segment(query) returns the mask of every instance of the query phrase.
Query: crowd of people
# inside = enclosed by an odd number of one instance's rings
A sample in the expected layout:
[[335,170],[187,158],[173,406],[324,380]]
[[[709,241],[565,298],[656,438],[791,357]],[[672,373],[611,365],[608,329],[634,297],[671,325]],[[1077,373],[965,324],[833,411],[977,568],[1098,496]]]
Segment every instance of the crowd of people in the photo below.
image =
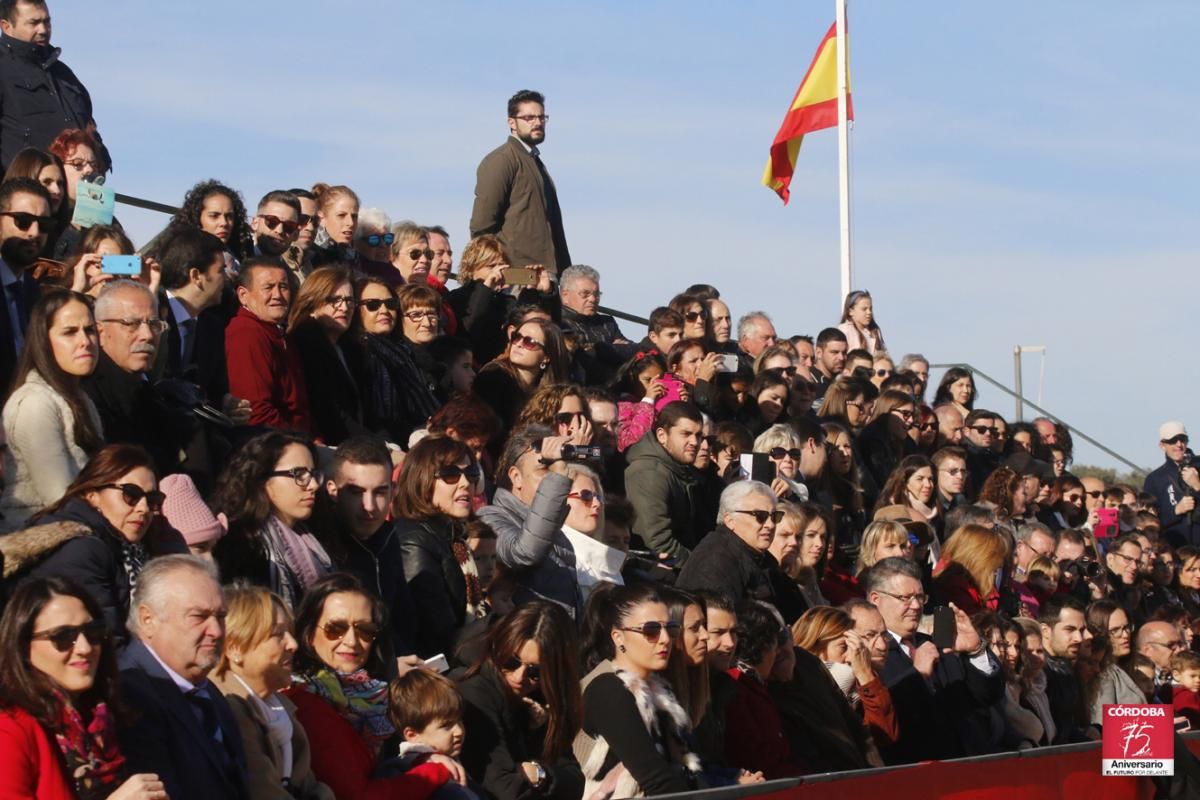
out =
[[[83,224],[74,211],[81,190],[112,169],[84,89],[50,45],[50,10],[36,0],[2,0],[0,58],[23,64],[18,78],[5,64],[0,145],[0,380],[5,384],[0,603],[0,796],[35,798],[394,798],[604,800],[1095,740],[1104,703],[1164,702],[1200,725],[1200,479],[1183,422],[1165,422],[1157,433],[1165,459],[1140,489],[1073,475],[1070,430],[1052,419],[1011,422],[979,405],[971,372],[952,368],[933,387],[926,357],[890,354],[868,291],[850,292],[836,325],[783,337],[763,310],[734,313],[714,285],[692,285],[650,312],[647,337],[635,342],[600,308],[601,272],[571,260],[555,186],[539,154],[549,123],[542,95],[522,90],[507,103],[508,140],[480,162],[470,235],[457,261],[445,227],[392,219],[340,183],[270,191],[249,210],[237,190],[212,179],[195,184],[163,231],[137,250],[118,222]],[[111,256],[139,256],[140,272],[113,275]],[[14,82],[41,99],[13,105]]]

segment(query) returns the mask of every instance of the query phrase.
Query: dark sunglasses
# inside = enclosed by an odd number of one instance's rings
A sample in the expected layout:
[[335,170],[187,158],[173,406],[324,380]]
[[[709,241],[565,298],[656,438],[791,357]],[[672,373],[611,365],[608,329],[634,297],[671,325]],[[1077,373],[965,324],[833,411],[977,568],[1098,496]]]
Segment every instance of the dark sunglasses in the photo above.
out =
[[359,301],[359,305],[365,308],[370,312],[376,312],[382,307],[386,307],[388,310],[395,311],[400,308],[400,303],[398,299],[392,298],[383,299],[379,298],[364,300]]
[[974,425],[970,426],[972,430],[981,435],[989,433],[995,433],[996,429],[994,427],[983,425]]
[[777,524],[783,520],[784,512],[780,510],[771,511],[761,510],[735,510],[734,513],[739,513],[752,515],[759,524],[765,524],[769,519]]
[[878,377],[887,377],[892,374],[892,370],[884,369],[876,369],[874,374]]
[[924,423],[918,426],[920,431],[923,432],[935,431],[939,430],[939,424],[935,421]]
[[1085,491],[1084,493],[1089,497],[1096,499],[1100,498],[1103,494],[1103,491]]
[[684,314],[684,317],[687,322],[694,322],[700,319],[707,319],[708,315],[707,311],[692,311]]
[[416,261],[420,260],[422,256],[431,260],[435,255],[433,250],[429,249],[422,250],[420,249],[412,249],[406,252],[411,261]]
[[663,631],[666,630],[669,638],[674,639],[678,637],[682,626],[677,622],[668,622],[664,623],[655,621],[645,623],[639,627],[623,627],[618,629],[627,632],[632,632],[639,633],[649,642],[653,643],[658,642]]
[[544,345],[531,337],[521,334],[515,331],[510,338],[510,343],[515,344],[519,343],[527,349],[534,350],[542,350]]
[[566,425],[568,426],[574,423],[576,419],[585,416],[580,412],[560,412],[555,414],[555,421],[560,425]]
[[770,458],[777,460],[781,460],[786,457],[790,456],[793,461],[800,461],[802,457],[802,451],[795,448],[790,449],[779,447],[773,447],[768,453]]
[[1162,443],[1168,445],[1185,444],[1185,445],[1189,443],[1189,439],[1187,435],[1183,435],[1181,434],[1166,440],[1161,440]]
[[514,655],[505,661],[501,668],[508,672],[515,672],[524,667],[524,674],[531,682],[536,683],[540,681],[540,665],[524,663],[519,658]]
[[358,622],[352,623],[342,620],[333,620],[320,627],[330,642],[340,641],[345,638],[352,626],[357,636],[364,644],[370,644],[378,637],[380,632],[378,627],[372,623],[362,623]]
[[568,498],[578,499],[588,505],[589,505],[600,500],[599,494],[590,490],[583,489],[578,492],[572,492],[568,494]]
[[146,491],[136,484],[126,483],[122,484],[107,484],[97,487],[101,489],[114,489],[121,492],[124,502],[131,508],[136,507],[144,497],[151,511],[156,512],[161,510],[165,497],[161,491],[155,490]]
[[282,229],[283,233],[290,236],[298,232],[299,228],[301,227],[301,223],[292,221],[285,221],[273,215],[259,215],[269,229],[273,231],[277,229]]
[[473,483],[477,482],[482,475],[481,467],[477,464],[473,464],[465,468],[460,467],[456,465],[450,465],[439,468],[435,474],[438,479],[448,483],[458,483],[464,475],[469,481]]
[[94,647],[104,644],[107,639],[107,630],[105,622],[101,619],[94,619],[81,625],[62,626],[45,631],[38,632],[31,635],[31,640],[47,640],[59,653],[66,653],[72,650],[76,644],[80,635],[84,637],[89,645]]
[[54,221],[53,217],[45,217],[23,212],[1,211],[0,216],[6,216],[12,218],[17,228],[21,231],[28,231],[34,222],[38,223],[39,227],[39,231],[47,231]]
[[380,246],[381,243],[389,246],[395,241],[395,234],[390,232],[383,234],[372,234],[365,237],[365,240],[368,245],[374,247]]
[[305,227],[314,221],[315,217],[309,215],[301,214],[298,218],[297,223],[299,227]]

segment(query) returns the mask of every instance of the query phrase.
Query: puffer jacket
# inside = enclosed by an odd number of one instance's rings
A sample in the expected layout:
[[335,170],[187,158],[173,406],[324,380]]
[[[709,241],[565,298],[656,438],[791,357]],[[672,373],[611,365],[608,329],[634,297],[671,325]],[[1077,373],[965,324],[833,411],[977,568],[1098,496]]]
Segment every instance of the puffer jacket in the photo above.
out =
[[703,536],[715,527],[715,519],[701,519],[697,511],[711,506],[700,501],[700,478],[694,467],[676,462],[659,443],[652,429],[626,452],[628,464],[625,474],[627,497],[635,509],[634,533],[640,536],[649,548],[657,553],[667,553],[675,559],[677,565],[683,565]]
[[413,598],[416,612],[415,651],[420,657],[427,658],[439,654],[448,654],[452,651],[456,634],[466,619],[466,581],[452,549],[455,532],[449,517],[440,516],[431,519],[417,520],[399,519],[395,522],[405,579]]
[[479,510],[478,517],[493,529],[497,537],[497,557],[504,566],[515,573],[517,586],[513,601],[518,605],[537,599],[545,599],[561,605],[576,619],[582,619],[583,598],[576,579],[576,562],[574,550],[561,528],[567,515],[566,499],[573,481],[565,476],[551,472],[543,478],[531,505],[527,505],[506,489],[498,489],[492,504]]

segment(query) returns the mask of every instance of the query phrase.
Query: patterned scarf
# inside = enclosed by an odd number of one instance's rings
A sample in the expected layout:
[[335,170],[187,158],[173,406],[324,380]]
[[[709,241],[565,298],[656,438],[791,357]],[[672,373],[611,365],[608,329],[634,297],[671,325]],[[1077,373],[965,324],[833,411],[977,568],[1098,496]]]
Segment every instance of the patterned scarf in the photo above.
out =
[[456,539],[451,545],[452,551],[464,575],[466,590],[466,609],[468,618],[476,618],[480,616],[479,610],[484,598],[484,591],[480,581],[478,570],[471,553],[465,542]]
[[137,578],[147,558],[147,552],[144,546],[139,542],[131,542],[121,539],[123,562],[131,593],[136,586]]
[[294,608],[302,594],[318,580],[332,570],[330,557],[314,535],[304,530],[293,530],[272,514],[266,522],[268,546],[275,551],[295,580],[299,590],[294,597],[284,596],[285,601],[289,601],[289,608]]
[[365,667],[347,675],[325,668],[302,680],[305,690],[324,699],[332,705],[338,714],[350,724],[360,736],[370,751],[373,759],[378,757],[384,743],[396,732],[388,717],[388,683],[370,678]]
[[61,692],[54,691],[60,708],[58,721],[53,730],[55,741],[63,756],[68,777],[72,780],[79,798],[89,800],[107,797],[123,781],[125,760],[118,748],[115,726],[105,703],[101,702],[94,707],[90,722],[85,725],[81,714]]

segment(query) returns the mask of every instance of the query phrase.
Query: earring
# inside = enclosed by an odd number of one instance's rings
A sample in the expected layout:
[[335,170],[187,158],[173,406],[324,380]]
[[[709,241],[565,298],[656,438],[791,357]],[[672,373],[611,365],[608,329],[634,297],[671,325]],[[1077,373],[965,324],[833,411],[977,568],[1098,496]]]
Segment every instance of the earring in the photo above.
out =
[[626,651],[626,646],[622,644],[623,645],[619,645],[619,648],[618,648],[621,653],[625,653]]
[[544,361],[546,362],[542,362],[539,366],[540,370],[544,371],[547,367],[548,365],[548,361]]

